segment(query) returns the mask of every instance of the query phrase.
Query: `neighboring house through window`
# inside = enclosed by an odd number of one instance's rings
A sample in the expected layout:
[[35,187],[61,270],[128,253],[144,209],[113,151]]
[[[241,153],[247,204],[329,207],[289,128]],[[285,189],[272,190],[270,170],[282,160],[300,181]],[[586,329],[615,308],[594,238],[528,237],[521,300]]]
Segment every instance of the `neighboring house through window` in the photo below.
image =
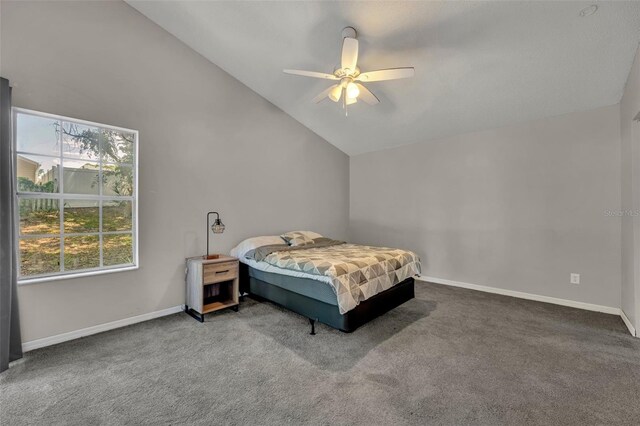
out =
[[137,268],[137,155],[138,131],[14,108],[14,132],[16,152],[16,182],[19,212],[19,275],[21,283]]

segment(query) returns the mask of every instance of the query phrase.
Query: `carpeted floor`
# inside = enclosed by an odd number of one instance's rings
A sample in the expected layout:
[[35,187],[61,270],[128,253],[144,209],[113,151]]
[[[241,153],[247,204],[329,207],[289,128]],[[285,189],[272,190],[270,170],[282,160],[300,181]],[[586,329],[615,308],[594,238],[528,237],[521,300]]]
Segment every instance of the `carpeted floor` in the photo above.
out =
[[207,316],[203,325],[182,313],[27,353],[25,359],[0,376],[0,422],[4,425],[40,424],[52,425],[133,424],[137,425],[190,424],[354,424],[379,425],[428,424],[580,424],[640,424],[640,339],[631,338],[619,317],[416,281],[416,298],[349,335],[319,325],[317,336],[309,336],[308,320],[267,303],[246,300],[238,313],[228,311]]

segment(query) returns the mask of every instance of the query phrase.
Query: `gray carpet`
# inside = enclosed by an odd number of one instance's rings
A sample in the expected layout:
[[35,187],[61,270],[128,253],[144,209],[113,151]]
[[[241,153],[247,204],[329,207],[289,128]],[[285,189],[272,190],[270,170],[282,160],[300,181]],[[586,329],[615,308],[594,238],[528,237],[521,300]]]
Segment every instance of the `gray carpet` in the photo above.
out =
[[629,336],[619,317],[432,284],[416,282],[417,298],[348,335],[320,325],[316,336],[309,336],[307,320],[269,304],[246,300],[238,313],[228,311],[207,316],[203,325],[182,313],[27,353],[26,359],[0,376],[0,419],[3,425],[41,424],[45,425],[138,424],[355,424],[378,425],[426,424],[640,424],[640,340]]

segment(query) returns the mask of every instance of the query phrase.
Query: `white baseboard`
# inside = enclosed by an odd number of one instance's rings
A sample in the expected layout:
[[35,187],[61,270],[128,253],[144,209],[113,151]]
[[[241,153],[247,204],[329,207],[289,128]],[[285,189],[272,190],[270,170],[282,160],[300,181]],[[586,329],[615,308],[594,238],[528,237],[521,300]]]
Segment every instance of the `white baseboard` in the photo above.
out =
[[165,309],[115,321],[56,335],[25,342],[22,345],[23,352],[27,352],[33,350],[72,340],[91,335],[137,323],[173,314],[184,310],[184,305],[180,305]]
[[627,327],[632,335],[636,337],[636,331],[624,313],[620,308],[593,304],[528,293],[486,286],[432,277],[420,276],[418,280],[479,291],[535,301],[544,302],[569,307],[621,316]]
[[[610,307],[533,294],[462,282],[432,277],[420,276],[415,278],[422,281],[475,290],[490,293],[543,302],[621,316],[631,335],[638,337],[635,329],[626,315],[620,308]],[[173,314],[184,310],[184,304],[173,307],[128,318],[56,335],[22,343],[23,352],[25,352],[107,331]]]
[[627,317],[625,313],[621,308],[620,313],[620,315],[622,319],[627,327],[630,333],[634,336],[639,337],[635,328],[632,324],[628,317]]

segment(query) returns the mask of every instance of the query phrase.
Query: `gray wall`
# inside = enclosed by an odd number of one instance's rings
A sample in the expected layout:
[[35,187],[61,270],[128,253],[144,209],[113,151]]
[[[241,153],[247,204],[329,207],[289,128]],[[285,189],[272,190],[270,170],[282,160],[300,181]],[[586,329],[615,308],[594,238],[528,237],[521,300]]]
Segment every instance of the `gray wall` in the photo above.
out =
[[346,238],[348,222],[348,157],[122,2],[1,2],[1,74],[14,84],[13,99],[16,106],[135,129],[140,131],[140,269],[136,271],[22,286],[19,290],[23,340],[32,340],[184,304],[184,257],[202,254],[205,249],[205,212],[215,209],[221,212],[228,231],[212,238],[213,251],[227,251],[244,237],[300,229],[312,229],[335,238]]
[[[604,215],[606,210],[618,211],[621,205],[620,182],[620,142],[619,109],[617,105],[493,130],[479,132],[351,157],[350,236],[355,242],[404,247],[415,250],[424,260],[423,275],[433,277],[613,307],[620,307],[621,256],[620,217]],[[581,285],[571,285],[568,278],[571,272],[581,273]]]
[[632,120],[640,111],[640,50],[638,51],[628,79],[620,106],[620,118],[622,149],[622,207],[624,215],[622,219],[622,309],[635,327],[637,331],[640,330],[640,316],[638,310],[640,306],[640,219],[637,215],[640,209],[640,124]]

